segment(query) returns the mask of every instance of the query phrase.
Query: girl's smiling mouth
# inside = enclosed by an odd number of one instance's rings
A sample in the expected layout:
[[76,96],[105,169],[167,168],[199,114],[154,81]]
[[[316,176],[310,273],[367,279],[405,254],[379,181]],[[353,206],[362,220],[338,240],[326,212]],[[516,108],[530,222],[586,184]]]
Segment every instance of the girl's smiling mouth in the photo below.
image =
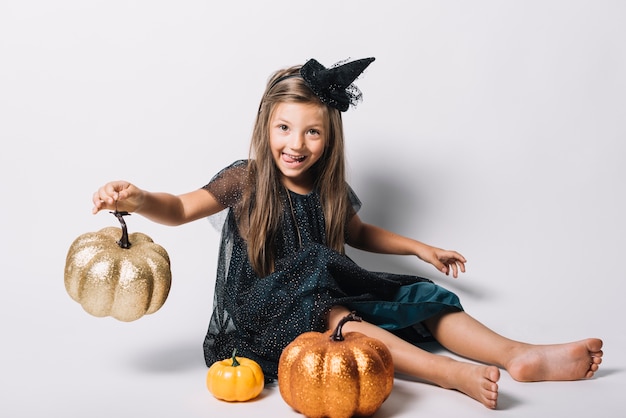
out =
[[306,156],[304,155],[298,155],[288,154],[283,152],[282,154],[282,158],[284,162],[289,163],[299,163],[303,162],[306,158]]

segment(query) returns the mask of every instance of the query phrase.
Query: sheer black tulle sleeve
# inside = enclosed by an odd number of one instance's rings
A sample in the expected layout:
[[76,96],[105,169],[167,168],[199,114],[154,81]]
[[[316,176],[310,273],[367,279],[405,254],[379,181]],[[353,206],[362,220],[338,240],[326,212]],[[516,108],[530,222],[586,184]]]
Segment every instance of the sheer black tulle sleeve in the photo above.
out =
[[357,213],[358,213],[361,208],[362,204],[360,200],[354,191],[349,185],[348,187],[348,193],[349,201],[354,212],[350,214],[349,218],[353,215]]
[[226,207],[232,207],[241,201],[247,176],[247,160],[238,160],[229,166],[223,169],[212,178],[210,182],[202,187],[212,194],[220,203]]

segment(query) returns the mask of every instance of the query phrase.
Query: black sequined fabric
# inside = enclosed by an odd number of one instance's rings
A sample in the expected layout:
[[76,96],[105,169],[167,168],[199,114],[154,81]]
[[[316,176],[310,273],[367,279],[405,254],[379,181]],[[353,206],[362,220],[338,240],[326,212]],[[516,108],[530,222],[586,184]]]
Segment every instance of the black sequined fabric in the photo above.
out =
[[[227,208],[221,215],[226,215],[223,223],[212,314],[204,344],[205,360],[208,366],[219,360],[230,357],[235,347],[239,356],[251,358],[259,363],[268,379],[276,379],[278,360],[284,347],[304,331],[325,331],[326,314],[332,306],[340,305],[355,309],[364,319],[388,329],[409,340],[417,336],[415,329],[424,319],[446,310],[462,310],[457,296],[421,277],[367,271],[357,265],[348,257],[326,247],[323,210],[316,190],[304,196],[287,190],[282,197],[283,213],[280,235],[276,241],[277,255],[274,272],[266,277],[257,277],[248,259],[246,245],[239,233],[233,208],[242,200],[247,161],[241,159],[218,173],[204,188]],[[356,212],[360,207],[360,202],[350,188],[350,199]]]
[[307,84],[315,94],[319,97],[322,102],[343,112],[347,111],[351,105],[355,106],[362,98],[362,93],[353,83],[359,76],[376,58],[371,57],[349,62],[338,63],[330,68],[326,68],[315,59],[310,59],[301,68],[300,73]]

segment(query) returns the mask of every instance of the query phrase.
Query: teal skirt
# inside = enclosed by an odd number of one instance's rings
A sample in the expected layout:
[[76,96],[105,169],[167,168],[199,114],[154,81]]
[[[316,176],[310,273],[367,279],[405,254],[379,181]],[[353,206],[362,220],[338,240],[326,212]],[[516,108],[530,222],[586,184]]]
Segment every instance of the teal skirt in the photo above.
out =
[[464,310],[457,295],[429,281],[421,281],[415,283],[402,285],[390,299],[381,301],[357,301],[347,304],[349,309],[355,310],[362,319],[390,331],[399,331],[409,329],[417,330],[424,338],[429,336],[421,324],[424,320],[443,313]]

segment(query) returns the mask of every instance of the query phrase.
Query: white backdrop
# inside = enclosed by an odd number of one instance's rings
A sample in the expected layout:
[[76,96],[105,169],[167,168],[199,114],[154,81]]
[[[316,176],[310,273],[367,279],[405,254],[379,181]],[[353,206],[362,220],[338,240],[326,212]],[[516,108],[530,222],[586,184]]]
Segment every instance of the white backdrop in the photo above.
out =
[[[468,257],[468,273],[455,282],[414,259],[350,254],[367,268],[428,275],[458,293],[467,310],[491,327],[513,338],[544,343],[598,336],[606,340],[604,369],[591,382],[520,384],[503,375],[499,408],[505,416],[591,415],[619,416],[617,388],[624,385],[626,337],[623,312],[625,235],[624,156],[626,101],[626,4],[619,1],[355,1],[165,1],[3,0],[0,4],[0,77],[1,271],[0,314],[2,329],[0,415],[10,417],[55,416],[245,416],[265,410],[281,416],[298,416],[283,403],[276,387],[269,387],[257,402],[231,406],[217,401],[205,390],[202,343],[210,312],[219,236],[206,220],[174,229],[151,223],[137,215],[127,218],[130,230],[148,234],[171,253],[174,280],[169,299],[160,311],[130,324],[91,317],[66,294],[63,284],[64,257],[74,237],[117,223],[108,213],[91,216],[91,194],[106,181],[123,178],[149,189],[181,193],[203,186],[219,168],[246,156],[253,119],[266,80],[272,71],[314,57],[326,65],[348,58],[377,57],[358,83],[365,101],[345,115],[350,182],[363,202],[362,219],[438,246],[455,249]],[[482,416],[486,408],[460,394],[401,379],[376,417],[397,417],[429,412],[441,416]]]

